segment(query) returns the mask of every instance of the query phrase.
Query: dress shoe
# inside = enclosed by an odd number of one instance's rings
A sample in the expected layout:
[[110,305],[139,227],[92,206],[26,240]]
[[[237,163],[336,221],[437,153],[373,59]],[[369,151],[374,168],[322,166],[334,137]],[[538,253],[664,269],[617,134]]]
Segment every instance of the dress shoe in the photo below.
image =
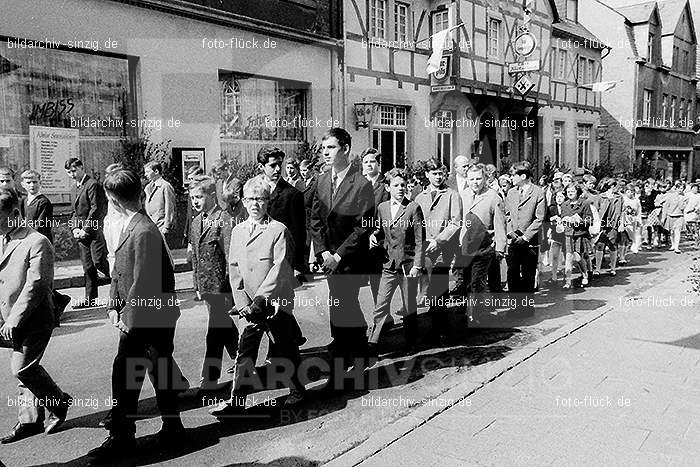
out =
[[221,403],[216,407],[210,410],[209,414],[217,418],[222,418],[231,417],[243,413],[245,409],[246,399],[246,395],[232,395],[232,398],[226,401]]
[[59,315],[63,313],[66,308],[71,301],[71,297],[67,295],[62,294],[56,291],[55,294],[55,299],[54,301]]
[[286,407],[289,407],[300,404],[305,398],[306,392],[298,389],[290,389],[290,393],[285,400],[283,405]]
[[102,427],[109,431],[111,429],[112,419],[112,410],[110,409],[107,414],[98,424],[99,427]]
[[45,427],[44,432],[46,435],[56,432],[65,421],[67,416],[67,412],[73,398],[65,392],[62,397],[56,408],[51,410]]
[[5,444],[11,443],[40,433],[43,431],[43,426],[39,423],[32,423],[24,424],[19,422],[10,430],[11,431],[0,439],[0,443]]
[[158,443],[170,445],[174,442],[183,440],[186,436],[186,430],[179,418],[174,418],[164,421],[161,430],[156,435],[156,439]]
[[104,461],[113,461],[114,458],[119,458],[132,451],[135,446],[135,441],[133,436],[116,436],[110,435],[105,440],[102,445],[89,451],[87,455],[90,459],[97,462]]

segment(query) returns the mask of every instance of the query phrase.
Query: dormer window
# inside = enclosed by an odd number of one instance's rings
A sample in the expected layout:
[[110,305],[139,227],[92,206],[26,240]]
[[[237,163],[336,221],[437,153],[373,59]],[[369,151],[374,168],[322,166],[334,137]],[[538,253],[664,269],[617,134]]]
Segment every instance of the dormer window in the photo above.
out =
[[567,0],[566,5],[566,19],[576,22],[578,21],[578,0]]

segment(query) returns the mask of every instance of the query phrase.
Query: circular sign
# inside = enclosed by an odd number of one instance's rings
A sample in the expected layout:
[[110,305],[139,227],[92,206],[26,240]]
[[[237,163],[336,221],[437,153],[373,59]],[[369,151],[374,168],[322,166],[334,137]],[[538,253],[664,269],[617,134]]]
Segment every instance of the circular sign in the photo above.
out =
[[524,32],[517,37],[514,42],[514,48],[516,53],[523,56],[528,56],[532,54],[537,44],[535,36],[529,32]]
[[440,62],[439,69],[433,73],[434,76],[436,80],[443,80],[446,78],[448,71],[449,61],[449,57],[442,57],[441,61]]

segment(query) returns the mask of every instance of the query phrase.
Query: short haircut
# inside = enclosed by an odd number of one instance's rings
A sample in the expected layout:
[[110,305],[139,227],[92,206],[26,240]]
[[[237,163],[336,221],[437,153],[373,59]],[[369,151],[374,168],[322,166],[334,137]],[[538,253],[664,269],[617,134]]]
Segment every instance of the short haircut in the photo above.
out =
[[394,178],[402,178],[408,184],[409,178],[407,171],[403,169],[399,168],[393,168],[385,174],[385,182],[387,185],[391,183]]
[[445,170],[445,166],[441,160],[437,158],[430,158],[427,162],[425,168],[426,166],[426,172],[436,170]]
[[520,161],[522,162],[517,162],[512,165],[511,169],[515,174],[520,175],[525,175],[527,179],[531,179],[532,175],[531,166],[529,162],[525,161]]
[[635,191],[635,185],[631,183],[630,183],[625,186],[625,191],[629,190],[633,192]]
[[83,164],[81,160],[75,157],[74,157],[67,159],[64,165],[64,167],[66,170],[70,169],[74,167],[83,167]]
[[581,196],[583,192],[583,188],[580,184],[576,183],[573,183],[566,187],[566,189],[567,191],[572,188],[576,190],[577,197],[579,197]]
[[326,131],[322,138],[322,141],[332,137],[336,138],[338,142],[341,147],[346,145],[350,147],[352,139],[349,133],[345,129],[337,127],[333,127]]
[[190,166],[187,171],[187,176],[205,175],[204,174],[204,170],[202,167],[198,166]]
[[603,191],[607,191],[617,186],[618,184],[617,180],[611,178],[606,180],[601,181],[602,192]]
[[231,204],[235,195],[242,196],[243,183],[237,178],[231,177],[225,181],[222,191],[222,198],[227,204]]
[[197,192],[201,192],[207,195],[211,195],[216,193],[216,182],[214,178],[209,176],[201,175],[195,177],[189,186],[189,193]]
[[40,172],[34,169],[29,169],[22,172],[21,177],[22,179],[29,178],[36,178],[41,181],[41,176]]
[[480,172],[482,173],[482,177],[487,175],[487,166],[486,166],[482,163],[478,163],[476,164],[470,165],[467,170],[467,173],[472,172]]
[[305,169],[310,168],[312,164],[310,160],[306,159],[305,159],[300,162],[299,167]]
[[511,182],[510,178],[508,174],[503,174],[498,177],[499,184],[504,181],[506,181],[509,183]]
[[148,161],[144,166],[144,168],[148,168],[155,172],[157,172],[160,174],[164,173],[163,172],[163,168],[161,162],[157,161]]
[[270,195],[270,188],[269,184],[260,176],[256,176],[248,180],[245,184],[243,188],[244,197],[253,194],[251,195],[267,198],[269,199]]
[[118,162],[119,163],[113,163],[109,165],[105,168],[105,174],[108,174],[114,172],[114,171],[124,169],[124,167],[122,163]]
[[591,174],[584,174],[582,178],[585,183],[591,182],[595,183],[597,180],[595,176]]
[[113,171],[106,175],[105,180],[103,185],[105,190],[122,202],[138,202],[140,199],[142,186],[140,177],[133,170],[127,169],[122,169]]
[[271,146],[264,146],[258,151],[257,158],[257,162],[263,165],[267,164],[270,158],[274,158],[285,159],[285,154],[279,147]]
[[15,209],[19,209],[19,198],[16,190],[12,189],[0,189],[0,212],[8,213]]
[[362,153],[360,157],[362,161],[364,161],[364,157],[369,155],[374,156],[374,159],[378,162],[379,162],[380,154],[378,150],[374,148],[366,148]]
[[497,170],[496,166],[492,164],[486,164],[484,167],[484,173],[486,176],[490,176],[494,174]]
[[291,158],[286,161],[286,165],[288,166],[290,165],[299,170],[299,162],[295,159]]
[[14,179],[15,175],[15,172],[11,168],[6,166],[2,166],[1,168],[0,166],[0,174],[7,174],[12,178]]

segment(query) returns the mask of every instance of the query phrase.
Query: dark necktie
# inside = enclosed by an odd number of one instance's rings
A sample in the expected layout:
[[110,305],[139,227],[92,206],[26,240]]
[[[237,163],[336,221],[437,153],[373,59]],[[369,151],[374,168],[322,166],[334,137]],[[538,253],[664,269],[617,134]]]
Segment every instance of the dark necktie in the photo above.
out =
[[337,173],[333,173],[332,178],[332,184],[331,188],[332,188],[331,195],[331,199],[332,201],[336,193],[337,185],[337,180],[338,178]]
[[437,192],[438,191],[434,190],[432,191],[431,192],[431,201],[434,202],[437,196]]

